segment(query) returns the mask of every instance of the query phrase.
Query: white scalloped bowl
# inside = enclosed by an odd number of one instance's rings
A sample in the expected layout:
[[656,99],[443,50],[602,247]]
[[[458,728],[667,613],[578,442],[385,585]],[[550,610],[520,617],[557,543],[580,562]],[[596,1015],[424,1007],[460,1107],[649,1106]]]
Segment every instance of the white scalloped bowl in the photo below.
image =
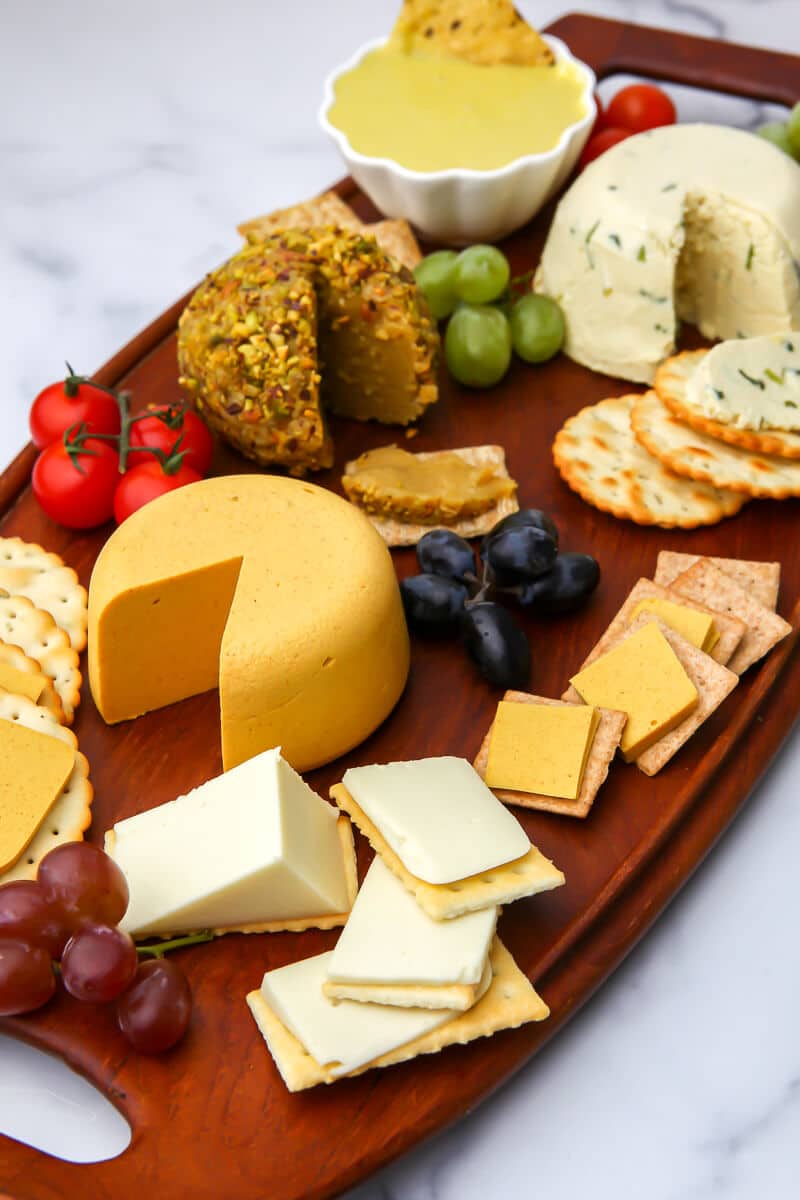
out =
[[570,174],[590,134],[595,114],[593,95],[596,79],[592,69],[572,55],[562,40],[544,34],[558,61],[574,62],[583,74],[587,115],[565,129],[555,149],[520,157],[503,167],[486,171],[456,168],[432,172],[413,171],[389,159],[361,154],[352,147],[346,134],[329,122],[327,114],[334,100],[334,87],[338,79],[357,65],[365,55],[384,44],[386,39],[374,39],[361,47],[348,61],[331,73],[325,81],[325,96],[319,112],[319,123],[337,145],[353,178],[386,217],[408,219],[425,238],[437,242],[460,244],[497,241],[527,223],[558,190]]

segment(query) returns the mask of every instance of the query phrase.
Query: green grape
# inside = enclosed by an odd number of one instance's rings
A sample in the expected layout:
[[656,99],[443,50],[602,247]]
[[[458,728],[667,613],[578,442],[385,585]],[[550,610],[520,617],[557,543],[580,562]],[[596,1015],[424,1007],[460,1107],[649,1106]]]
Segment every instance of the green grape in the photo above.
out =
[[500,297],[508,285],[510,274],[509,264],[504,254],[494,246],[478,244],[468,247],[459,254],[455,267],[455,288],[458,298],[470,304],[478,305],[490,303]]
[[419,262],[414,269],[415,280],[423,293],[434,318],[438,321],[449,316],[456,306],[457,298],[454,286],[454,270],[458,255],[456,251],[448,250],[441,250],[428,255]]
[[796,159],[800,160],[800,101],[793,108],[789,116],[786,126],[786,130],[791,150]]
[[516,301],[511,309],[510,324],[513,348],[519,357],[530,363],[543,362],[553,357],[562,347],[565,334],[564,318],[558,303],[546,296],[529,293]]
[[449,372],[458,382],[471,387],[489,387],[495,384],[505,375],[511,360],[511,333],[507,319],[500,309],[484,306],[465,306],[458,309],[450,319],[445,336],[445,357]]
[[774,121],[761,125],[756,131],[757,135],[772,143],[792,157],[792,147],[787,130],[787,126],[784,122]]

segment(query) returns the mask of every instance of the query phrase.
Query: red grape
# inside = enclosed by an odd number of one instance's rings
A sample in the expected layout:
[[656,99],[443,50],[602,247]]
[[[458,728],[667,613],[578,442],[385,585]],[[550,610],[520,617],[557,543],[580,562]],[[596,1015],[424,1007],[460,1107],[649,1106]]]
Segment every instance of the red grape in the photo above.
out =
[[0,1016],[9,1016],[29,1012],[44,1005],[54,993],[56,984],[50,956],[45,949],[22,940],[2,936],[0,940]]
[[122,918],[127,908],[129,895],[127,882],[123,873],[116,863],[98,847],[86,842],[71,842],[60,845],[44,856],[39,865],[37,878],[47,898],[60,912],[71,930],[75,930],[85,920],[115,926]]
[[157,1054],[168,1050],[182,1038],[188,1026],[192,1005],[191,994],[188,982],[182,971],[172,962],[162,958],[141,963],[132,986],[117,1001],[117,1015],[120,1028],[136,1051],[145,1054]]
[[70,932],[59,918],[56,910],[51,906],[38,882],[31,880],[17,880],[0,885],[0,938],[18,939],[43,948],[54,958],[59,958]]
[[86,923],[81,926],[65,945],[61,960],[61,972],[64,985],[68,992],[79,1000],[94,1003],[104,1003],[116,999],[130,984],[136,973],[138,959],[135,944],[128,933],[112,926]]

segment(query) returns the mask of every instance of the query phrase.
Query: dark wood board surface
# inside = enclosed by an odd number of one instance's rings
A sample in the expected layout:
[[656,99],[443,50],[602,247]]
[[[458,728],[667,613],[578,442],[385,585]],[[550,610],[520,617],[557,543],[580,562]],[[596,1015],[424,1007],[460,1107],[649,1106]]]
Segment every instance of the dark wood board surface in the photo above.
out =
[[[136,1200],[143,1194],[236,1200],[317,1200],[336,1195],[465,1113],[536,1053],[624,957],[714,844],[774,756],[800,710],[800,665],[796,631],[755,670],[674,762],[654,780],[618,762],[586,823],[515,809],[531,838],[567,875],[565,888],[509,906],[499,932],[553,1009],[549,1021],[403,1065],[293,1096],[286,1092],[243,999],[269,969],[332,947],[336,933],[233,936],[179,953],[196,997],[193,1023],[184,1044],[160,1060],[136,1056],[115,1028],[111,1012],[79,1004],[62,995],[37,1015],[0,1022],[1,1028],[63,1057],[102,1089],[132,1123],[132,1145],[119,1159],[87,1166],[65,1163],[0,1137],[0,1194],[19,1200],[48,1200],[66,1195]],[[662,547],[750,558],[782,559],[784,568],[780,610],[797,628],[800,618],[800,561],[794,552],[800,502],[757,502],[715,528],[688,533],[643,529],[591,510],[562,484],[550,462],[552,436],[569,413],[602,397],[630,390],[561,358],[538,369],[515,364],[504,383],[487,393],[471,393],[445,382],[442,399],[424,418],[409,448],[423,450],[493,441],[505,444],[510,471],[520,482],[520,500],[549,510],[561,528],[563,548],[593,552],[604,569],[600,588],[583,613],[546,622],[524,619],[534,653],[533,690],[557,696],[638,576],[651,574]],[[90,837],[96,842],[115,820],[175,797],[220,771],[217,697],[211,693],[111,729],[102,724],[85,684],[75,730],[90,763],[96,792]],[[773,101],[794,102],[800,61],[788,56],[574,15],[550,28],[602,76],[624,70]],[[499,697],[472,669],[456,645],[414,641],[410,683],[393,716],[359,749],[307,778],[322,795],[350,764],[450,753],[474,757]],[[0,479],[0,532],[37,541],[62,554],[88,584],[92,563],[109,530],[79,536],[60,529],[42,516],[27,487],[34,452],[28,447]],[[97,373],[101,382],[129,387],[136,406],[178,398],[174,331],[181,300]],[[317,478],[335,489],[344,460],[392,438],[386,427],[334,421],[338,469]],[[506,245],[515,274],[533,266],[550,217],[545,213]],[[215,472],[250,470],[236,455],[219,447]],[[347,181],[339,189],[365,216],[373,210]],[[415,570],[412,551],[394,552],[399,575]],[[359,838],[361,871],[371,855]]]

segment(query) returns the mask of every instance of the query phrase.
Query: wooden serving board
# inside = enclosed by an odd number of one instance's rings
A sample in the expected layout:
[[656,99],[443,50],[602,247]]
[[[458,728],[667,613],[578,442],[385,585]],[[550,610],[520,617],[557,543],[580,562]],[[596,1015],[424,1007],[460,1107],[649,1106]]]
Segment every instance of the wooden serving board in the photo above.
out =
[[[178,954],[194,989],[195,1011],[189,1035],[173,1053],[153,1060],[135,1055],[115,1028],[112,1013],[60,997],[36,1015],[0,1022],[3,1029],[62,1056],[106,1093],[133,1125],[132,1145],[119,1159],[92,1165],[68,1164],[0,1138],[0,1192],[16,1200],[42,1200],[65,1195],[137,1200],[143,1194],[236,1200],[322,1200],[346,1189],[466,1112],[529,1060],[581,1005],[654,921],[736,813],[786,736],[800,707],[800,661],[797,631],[757,668],[672,764],[653,780],[618,762],[586,822],[516,810],[530,837],[567,875],[563,889],[511,905],[501,917],[501,935],[553,1009],[550,1020],[387,1070],[297,1095],[287,1094],[243,1000],[267,970],[332,947],[336,933],[231,936]],[[557,697],[638,576],[652,574],[660,547],[784,562],[781,610],[797,626],[800,619],[800,558],[794,552],[799,502],[752,503],[733,519],[706,531],[670,533],[615,520],[588,507],[561,482],[549,459],[552,437],[568,414],[607,395],[629,391],[562,358],[537,369],[516,363],[502,385],[486,393],[467,392],[443,378],[442,399],[421,421],[414,451],[493,441],[503,443],[524,504],[546,508],[560,525],[563,548],[594,553],[604,570],[599,590],[581,614],[544,621],[524,618],[533,651],[532,689]],[[85,684],[75,729],[90,762],[96,793],[90,838],[98,843],[113,821],[173,798],[221,771],[217,696],[210,693],[112,729],[102,724]],[[772,101],[794,102],[800,62],[793,57],[572,15],[551,27],[600,75],[629,71]],[[411,680],[395,712],[369,740],[345,758],[308,776],[323,795],[348,765],[440,754],[475,756],[499,695],[475,673],[457,644],[414,640]],[[47,521],[27,486],[35,452],[29,446],[0,480],[0,531],[42,543],[62,554],[88,584],[94,560],[109,530],[76,536]],[[179,399],[174,329],[182,300],[105,365],[96,378],[131,390],[136,406]],[[317,478],[335,490],[343,461],[394,436],[386,427],[334,421],[338,468]],[[515,274],[534,266],[548,222],[547,213],[505,245]],[[219,473],[252,469],[232,452],[219,447],[214,469]],[[373,210],[347,181],[339,189],[366,216]],[[416,569],[412,550],[394,553],[401,577]],[[359,861],[363,873],[371,853],[359,837]]]

